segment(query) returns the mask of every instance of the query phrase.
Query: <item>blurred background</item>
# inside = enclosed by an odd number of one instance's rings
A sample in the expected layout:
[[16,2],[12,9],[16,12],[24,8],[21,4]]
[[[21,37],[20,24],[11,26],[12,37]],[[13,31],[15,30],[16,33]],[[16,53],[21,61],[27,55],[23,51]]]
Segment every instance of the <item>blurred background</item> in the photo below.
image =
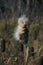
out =
[[[18,18],[23,14],[25,14],[29,19],[29,29],[28,27],[29,31],[29,34],[27,46],[30,47],[34,46],[32,47],[34,47],[34,51],[36,52],[35,54],[35,58],[38,56],[43,56],[43,0],[0,0],[0,65],[24,65],[23,59],[24,61],[23,56],[24,58],[23,53],[24,52],[21,52],[19,47],[20,45],[21,44],[17,44],[19,43],[15,41],[14,36],[14,29],[17,24]],[[4,38],[6,42],[5,44],[6,46],[5,52],[2,52],[1,49],[1,39]],[[40,51],[40,53],[38,53],[39,49]],[[28,59],[30,60],[29,57]],[[41,51],[40,49],[41,47]]]

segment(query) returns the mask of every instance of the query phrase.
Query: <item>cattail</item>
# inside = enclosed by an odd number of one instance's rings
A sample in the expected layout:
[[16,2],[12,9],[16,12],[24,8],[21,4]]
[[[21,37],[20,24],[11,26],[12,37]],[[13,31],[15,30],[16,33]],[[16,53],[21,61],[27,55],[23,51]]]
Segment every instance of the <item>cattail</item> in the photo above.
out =
[[6,43],[5,39],[2,39],[1,42],[1,49],[3,53],[5,50],[5,43]]
[[18,24],[15,31],[14,35],[16,40],[20,42],[21,43],[22,42],[23,43],[27,41],[28,37],[28,18],[24,15],[18,19]]
[[26,43],[27,45],[28,37],[28,18],[24,15],[22,16],[18,19],[18,24],[15,30],[14,36],[17,42],[18,41],[20,44],[20,51],[23,51],[24,47],[23,49],[23,44]]

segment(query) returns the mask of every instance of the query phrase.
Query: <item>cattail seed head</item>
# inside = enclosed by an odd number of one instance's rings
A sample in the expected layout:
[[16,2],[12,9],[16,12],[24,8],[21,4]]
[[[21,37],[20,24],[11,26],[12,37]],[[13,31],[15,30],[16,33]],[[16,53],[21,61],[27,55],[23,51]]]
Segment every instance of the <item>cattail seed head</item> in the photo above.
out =
[[[25,39],[25,36],[27,39],[28,35],[28,31],[26,30],[28,30],[27,25],[28,27],[28,19],[25,15],[21,17],[18,19],[18,24],[15,30],[14,36],[16,40],[23,43]],[[26,33],[26,31],[27,31],[27,32]],[[27,34],[27,35],[26,36],[26,34]]]

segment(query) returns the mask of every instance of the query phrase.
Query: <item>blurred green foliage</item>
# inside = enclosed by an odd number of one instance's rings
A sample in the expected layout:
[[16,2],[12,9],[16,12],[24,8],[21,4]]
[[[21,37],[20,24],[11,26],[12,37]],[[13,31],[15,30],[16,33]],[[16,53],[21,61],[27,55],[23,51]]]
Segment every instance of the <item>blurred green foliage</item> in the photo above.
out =
[[[12,17],[11,19],[6,19],[6,20],[4,19],[4,20],[0,20],[0,42],[1,42],[1,38],[4,37],[6,39],[7,42],[6,42],[6,51],[5,51],[4,55],[1,56],[0,58],[2,58],[2,56],[4,56],[5,59],[6,59],[4,64],[6,65],[6,61],[8,61],[7,59],[9,59],[9,56],[11,59],[9,61],[8,65],[11,65],[11,64],[14,65],[15,64],[16,65],[16,63],[19,63],[20,65],[23,65],[23,61],[22,58],[23,58],[23,52],[20,51],[19,49],[19,45],[18,42],[15,41],[15,39],[14,39],[14,29],[16,26],[17,25],[17,20],[18,20],[17,16]],[[28,40],[29,42],[27,44],[29,48],[29,46],[33,46],[35,50],[36,53],[36,57],[38,53],[38,51],[40,47],[43,46],[43,21],[40,20],[40,22],[39,21],[36,22],[34,21],[29,25],[29,39]],[[36,40],[34,39],[34,33],[35,33],[35,31],[37,32],[37,37]],[[16,61],[16,63],[15,63],[15,57],[17,57],[18,61]],[[7,24],[7,30],[5,29],[5,25]],[[43,55],[43,51],[42,52],[40,52],[40,55]],[[0,53],[2,54],[1,49],[0,49]],[[8,41],[10,41],[9,43]],[[20,62],[19,60],[21,60]],[[10,63],[11,60],[11,63]],[[42,22],[42,23],[41,22]],[[37,31],[38,31],[38,32]],[[1,59],[0,59],[1,60]],[[0,62],[1,63],[1,62]]]

